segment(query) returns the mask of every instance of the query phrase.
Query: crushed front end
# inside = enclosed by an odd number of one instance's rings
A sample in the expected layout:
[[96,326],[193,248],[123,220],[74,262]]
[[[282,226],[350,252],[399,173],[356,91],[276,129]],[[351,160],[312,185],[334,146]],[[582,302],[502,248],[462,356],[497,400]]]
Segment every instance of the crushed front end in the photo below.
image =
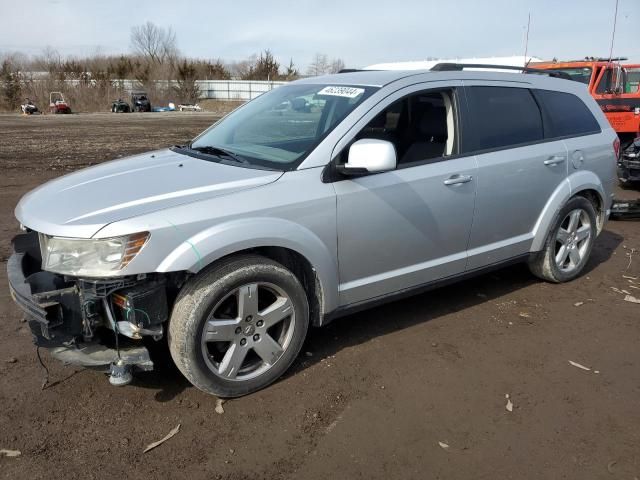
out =
[[145,343],[147,339],[160,340],[163,336],[165,323],[168,317],[167,282],[165,277],[158,274],[127,276],[101,279],[73,277],[42,270],[42,262],[39,235],[32,231],[16,236],[13,240],[13,253],[7,263],[9,286],[12,297],[22,310],[29,325],[36,345],[48,349],[53,357],[67,363],[111,372],[111,381],[115,384],[125,384],[130,381],[132,369],[145,371],[153,369],[153,363]]
[[618,177],[622,183],[640,182],[640,137],[638,137],[622,152],[618,164]]

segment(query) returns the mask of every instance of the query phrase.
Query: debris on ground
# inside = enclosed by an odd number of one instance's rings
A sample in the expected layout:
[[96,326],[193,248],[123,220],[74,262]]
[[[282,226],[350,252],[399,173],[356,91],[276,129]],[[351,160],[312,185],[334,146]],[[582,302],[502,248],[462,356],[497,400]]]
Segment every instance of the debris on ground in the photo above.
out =
[[574,303],[574,306],[577,307],[584,305],[584,302],[581,301],[579,302]]
[[630,295],[630,292],[626,290],[622,289],[619,289],[615,287],[610,287],[614,292],[627,295]]
[[505,397],[507,401],[505,407],[507,411],[512,412],[513,410],[513,404],[511,400],[510,401],[510,396],[509,394],[505,394]]
[[519,312],[519,317],[524,318],[531,318],[530,314],[529,314],[525,312],[521,312],[520,314]]
[[217,399],[215,408],[215,412],[218,414],[222,414],[224,413],[224,409],[223,406],[224,400],[220,399]]
[[0,449],[0,455],[3,455],[9,457],[17,457],[21,455],[21,451],[17,450]]
[[[637,251],[635,248],[631,248],[629,252],[625,254],[629,259],[629,262],[625,270],[626,271],[628,271],[630,268],[632,263],[633,255],[637,253]],[[626,245],[624,248],[626,249]]]
[[15,363],[17,362],[17,358],[13,357],[11,357],[6,360],[7,363]]
[[160,440],[152,443],[147,446],[142,453],[146,453],[162,444],[174,436],[179,432],[181,425],[182,424],[178,424],[175,428],[170,431],[167,435]]
[[591,369],[579,363],[568,360],[569,364],[573,366],[581,369],[587,371],[591,371]]
[[637,298],[631,295],[626,295],[624,299],[624,301],[640,304],[640,299]]
[[449,445],[443,442],[438,442],[439,445],[442,449],[447,450],[449,449]]

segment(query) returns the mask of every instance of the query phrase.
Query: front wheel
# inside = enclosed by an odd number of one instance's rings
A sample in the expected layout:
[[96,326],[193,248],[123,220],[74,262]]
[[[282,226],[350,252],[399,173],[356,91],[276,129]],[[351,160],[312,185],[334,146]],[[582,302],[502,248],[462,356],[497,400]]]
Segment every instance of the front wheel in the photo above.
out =
[[544,250],[535,255],[530,261],[529,266],[533,274],[544,280],[555,283],[571,281],[580,275],[589,259],[597,233],[597,219],[595,209],[592,203],[584,197],[576,196],[569,200],[565,206],[560,210],[554,225],[548,234],[545,244]]
[[168,343],[173,360],[179,369],[192,384],[203,391],[223,397],[236,397],[257,391],[278,379],[291,365],[300,351],[308,330],[309,310],[306,294],[297,277],[283,266],[267,258],[255,255],[248,255],[227,260],[195,277],[183,287],[174,306],[168,329]]

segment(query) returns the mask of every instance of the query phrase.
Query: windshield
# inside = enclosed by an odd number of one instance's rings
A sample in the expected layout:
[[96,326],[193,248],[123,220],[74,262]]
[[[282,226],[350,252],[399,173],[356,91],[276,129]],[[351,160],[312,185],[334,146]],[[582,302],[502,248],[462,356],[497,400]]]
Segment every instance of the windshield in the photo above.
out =
[[571,80],[580,82],[589,85],[592,73],[592,68],[588,67],[580,67],[576,68],[552,68],[547,70],[558,72],[562,72],[570,76]]
[[334,127],[377,89],[373,87],[351,86],[337,86],[329,84],[294,84],[279,87],[262,95],[229,115],[211,127],[199,136],[189,145],[188,150],[211,155],[213,160],[233,161],[250,166],[271,168],[281,170],[291,170],[297,167],[302,161]]

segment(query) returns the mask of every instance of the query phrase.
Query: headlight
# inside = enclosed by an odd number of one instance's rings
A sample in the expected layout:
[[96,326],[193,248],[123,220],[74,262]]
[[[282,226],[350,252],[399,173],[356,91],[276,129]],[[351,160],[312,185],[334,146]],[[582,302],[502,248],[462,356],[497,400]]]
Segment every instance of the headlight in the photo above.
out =
[[143,232],[120,237],[101,239],[82,239],[55,237],[42,234],[39,235],[43,270],[74,276],[101,277],[114,275],[121,270],[138,254],[149,238],[149,232]]

